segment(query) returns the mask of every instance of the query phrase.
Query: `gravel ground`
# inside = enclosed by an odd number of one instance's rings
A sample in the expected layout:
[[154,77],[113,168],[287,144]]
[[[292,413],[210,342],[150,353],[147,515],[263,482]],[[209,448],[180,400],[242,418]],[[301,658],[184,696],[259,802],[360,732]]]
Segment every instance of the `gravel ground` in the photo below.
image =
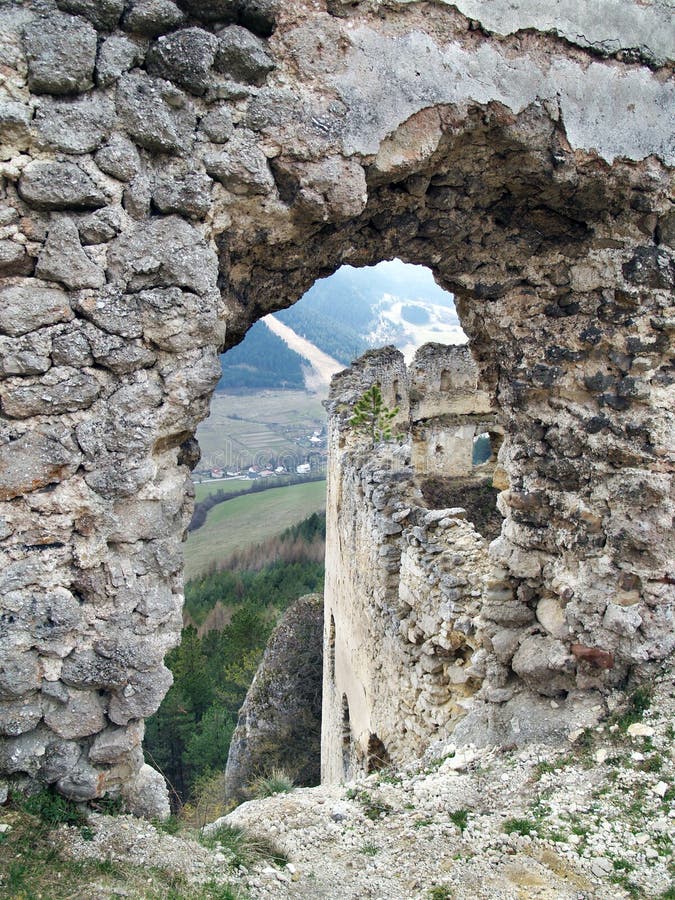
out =
[[656,683],[648,709],[638,716],[619,717],[594,730],[571,732],[567,748],[533,747],[517,751],[445,746],[401,771],[386,770],[350,784],[303,789],[244,804],[205,830],[212,833],[223,823],[271,840],[291,861],[285,868],[260,863],[248,869],[228,869],[226,848],[209,850],[192,841],[159,833],[152,825],[126,817],[93,816],[94,841],[73,840],[72,853],[77,856],[107,855],[117,860],[172,869],[196,884],[214,877],[236,883],[250,900],[294,898],[342,900],[442,900],[446,898],[568,898],[675,897],[673,846],[675,839],[674,731],[675,685],[671,674]]

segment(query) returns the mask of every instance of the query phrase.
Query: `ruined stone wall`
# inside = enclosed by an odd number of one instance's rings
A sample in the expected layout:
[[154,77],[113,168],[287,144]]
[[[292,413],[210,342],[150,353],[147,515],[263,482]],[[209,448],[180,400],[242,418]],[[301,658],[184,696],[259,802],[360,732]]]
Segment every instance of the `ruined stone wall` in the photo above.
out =
[[[436,472],[438,434],[455,435],[444,443],[466,462],[460,466],[449,465],[447,474],[469,475],[477,420],[484,431],[493,418],[489,396],[477,386],[477,370],[466,347],[422,346],[406,372],[402,354],[393,348],[370,352],[333,379],[329,401],[329,448],[324,645],[324,685],[322,719],[322,780],[333,781],[419,756],[435,739],[449,736],[466,701],[481,687],[484,671],[472,665],[473,655],[480,648],[479,615],[486,584],[492,589],[509,587],[495,579],[485,539],[468,520],[465,508],[429,509],[419,488],[426,475]],[[375,445],[349,422],[354,401],[373,384],[390,385],[396,380],[400,405],[395,439]],[[432,447],[423,447],[422,433],[433,437]]]
[[259,316],[294,302],[312,283],[345,262],[361,266],[394,256],[431,267],[442,286],[454,291],[482,381],[501,413],[504,529],[493,551],[518,599],[492,608],[504,628],[531,630],[528,661],[494,663],[505,685],[513,677],[536,690],[551,670],[562,684],[603,691],[642,664],[672,653],[671,499],[671,338],[674,224],[669,181],[674,152],[668,122],[673,99],[668,5],[658,2],[559,3],[554,23],[540,1],[442,3],[243,0],[21,0],[0,4],[0,596],[0,695],[1,769],[16,778],[35,778],[81,800],[117,789],[139,798],[142,720],[156,709],[171,680],[162,658],[179,637],[182,596],[182,535],[191,510],[189,471],[197,456],[192,437],[218,377],[218,352],[236,343]]

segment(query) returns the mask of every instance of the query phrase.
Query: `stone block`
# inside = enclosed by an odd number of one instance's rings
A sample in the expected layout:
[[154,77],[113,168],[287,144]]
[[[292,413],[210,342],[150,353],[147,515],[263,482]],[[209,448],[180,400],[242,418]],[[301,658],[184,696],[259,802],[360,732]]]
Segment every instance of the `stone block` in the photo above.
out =
[[63,662],[61,678],[64,683],[71,687],[80,689],[87,688],[101,688],[112,689],[125,685],[127,677],[127,669],[114,660],[103,657],[90,650],[72,652]]
[[12,240],[0,240],[0,277],[19,275],[29,275],[33,274],[35,263],[34,257],[28,255],[25,248],[22,244]]
[[163,179],[156,184],[152,192],[152,201],[159,211],[166,214],[176,213],[195,220],[203,219],[210,209],[212,180],[208,176],[197,173],[190,173],[182,178],[176,179]]
[[151,47],[147,59],[147,70],[153,75],[165,78],[198,96],[205,93],[211,78],[211,69],[214,63],[219,42],[213,34],[200,28],[186,28],[161,38]]
[[61,737],[69,740],[85,737],[101,731],[105,725],[105,719],[102,699],[96,691],[68,689],[66,702],[62,703],[56,700],[50,700],[47,704],[44,716],[45,724],[53,731]]
[[157,709],[173,681],[173,677],[168,669],[163,665],[146,672],[131,672],[127,685],[123,690],[114,692],[111,698],[108,714],[111,721],[118,725],[126,725],[132,720],[146,717],[153,714]]
[[120,122],[138,145],[154,152],[175,154],[188,152],[191,144],[196,120],[195,113],[185,95],[168,81],[143,74],[126,74],[119,79],[116,97],[117,110]]
[[19,195],[28,205],[37,209],[50,210],[91,210],[100,208],[106,205],[108,201],[104,193],[94,182],[90,176],[74,163],[40,160],[28,164],[21,174],[18,187]]
[[170,808],[167,788],[162,775],[145,763],[135,778],[131,781],[124,784],[122,791],[122,795],[129,810],[135,815],[146,818],[164,820],[170,816]]
[[99,50],[96,67],[96,82],[101,87],[108,87],[113,84],[125,73],[133,68],[142,64],[145,58],[146,42],[132,39],[122,35],[113,35],[104,41]]
[[0,393],[3,411],[8,417],[21,419],[37,415],[55,415],[89,408],[100,394],[101,387],[98,381],[93,375],[65,366],[51,368],[38,383],[25,384],[23,380],[12,379],[5,383]]
[[232,115],[228,106],[224,105],[210,110],[207,114],[202,117],[199,123],[200,132],[209,140],[215,143],[226,143],[232,135],[234,131],[234,125],[232,119]]
[[125,5],[125,0],[57,0],[58,7],[64,11],[78,15],[88,20],[99,30],[113,30],[118,24]]
[[570,689],[571,685],[570,677],[575,667],[574,659],[562,643],[549,635],[531,635],[524,638],[514,656],[511,664],[513,669],[534,692],[547,696],[555,696]]
[[42,280],[62,282],[69,290],[78,290],[84,288],[99,288],[104,286],[106,282],[104,270],[90,259],[82,248],[77,227],[72,218],[61,217],[55,220],[50,227],[47,240],[38,258],[36,273]]
[[39,772],[40,781],[50,784],[63,778],[74,769],[80,759],[81,753],[80,747],[75,743],[67,741],[51,741],[46,748]]
[[3,312],[0,322],[0,333],[12,336],[18,336],[48,325],[71,321],[74,317],[67,293],[60,289],[45,284],[35,279],[26,279],[20,283],[0,288],[0,306]]
[[113,764],[124,758],[133,750],[139,747],[143,738],[144,730],[144,722],[132,722],[126,727],[108,727],[97,735],[89,751],[89,759],[94,765],[107,764]]
[[91,25],[80,18],[64,14],[53,14],[45,16],[39,16],[29,22],[24,31],[24,40],[28,65],[28,86],[34,93],[65,94],[81,93],[92,87],[97,44],[97,33]]
[[264,83],[268,75],[275,67],[275,63],[268,50],[266,43],[252,34],[245,28],[236,25],[232,25],[219,32],[219,37],[215,65],[217,71],[227,76],[233,80],[259,86]]
[[123,19],[123,26],[126,30],[150,37],[156,37],[177,27],[184,22],[185,16],[179,7],[171,0],[133,0]]
[[4,654],[0,662],[0,697],[11,699],[23,696],[37,690],[40,686],[41,676],[37,653],[31,652],[16,652]]
[[43,98],[37,109],[34,121],[40,145],[69,154],[83,154],[95,151],[104,143],[113,125],[116,110],[112,101],[104,97],[88,95],[80,98],[66,99]]
[[266,157],[260,148],[254,134],[246,129],[236,129],[224,150],[204,155],[204,163],[207,173],[236,195],[262,195],[270,193],[274,188],[274,180]]
[[0,501],[6,501],[62,480],[77,463],[78,455],[69,450],[51,436],[37,431],[31,431],[8,444],[2,446],[0,456]]
[[20,699],[0,700],[0,735],[11,737],[32,731],[42,719],[43,709],[43,701],[39,694],[32,694]]
[[107,145],[97,152],[95,156],[95,162],[101,170],[112,177],[124,182],[128,182],[136,175],[140,168],[140,160],[136,146],[124,136],[119,134],[114,134]]
[[81,756],[75,767],[66,775],[57,782],[56,786],[59,792],[68,798],[76,802],[83,802],[93,799],[102,795],[104,791],[104,774],[92,766]]

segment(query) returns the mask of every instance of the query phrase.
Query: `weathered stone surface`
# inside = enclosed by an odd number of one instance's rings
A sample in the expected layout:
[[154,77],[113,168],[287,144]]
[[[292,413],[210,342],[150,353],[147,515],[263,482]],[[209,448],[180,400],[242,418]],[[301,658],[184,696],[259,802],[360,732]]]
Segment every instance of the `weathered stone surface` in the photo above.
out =
[[568,676],[573,672],[573,659],[566,647],[559,641],[550,636],[531,635],[522,641],[512,661],[513,670],[535,691],[546,696],[555,696],[568,690],[571,684]]
[[74,317],[67,293],[62,290],[47,285],[36,279],[26,279],[21,283],[0,288],[0,303],[4,312],[0,321],[0,333],[11,335],[21,335],[42,327],[60,322],[68,322]]
[[108,716],[112,722],[118,725],[126,725],[132,720],[146,717],[158,708],[159,704],[173,682],[173,678],[170,671],[166,667],[162,666],[147,672],[138,672],[129,674],[128,682],[122,690],[113,692],[108,712]]
[[208,211],[210,206],[211,179],[203,174],[191,173],[182,178],[176,179],[162,179],[155,186],[152,193],[152,201],[159,211],[166,214],[176,213],[192,219],[198,220],[204,217]]
[[199,128],[204,136],[215,143],[225,143],[232,135],[234,131],[234,126],[231,113],[228,106],[224,105],[210,111],[200,119]]
[[133,0],[123,19],[123,26],[130,31],[152,37],[158,36],[181,24],[184,20],[184,14],[172,0]]
[[157,819],[161,821],[170,817],[170,807],[167,788],[162,775],[145,763],[133,781],[123,786],[122,795],[128,808],[133,814],[150,819]]
[[67,366],[52,367],[38,382],[27,384],[22,381],[8,381],[0,391],[0,398],[5,415],[14,418],[24,418],[36,415],[53,415],[89,408],[99,394],[102,387],[94,376]]
[[31,163],[23,170],[19,183],[19,194],[28,205],[38,209],[51,210],[69,209],[78,210],[96,209],[106,205],[107,199],[104,193],[94,182],[91,177],[76,164],[68,162],[37,161]]
[[107,145],[96,153],[95,160],[99,168],[106,173],[121,181],[130,181],[138,171],[140,167],[140,161],[137,149],[132,142],[122,135],[114,134]]
[[8,500],[59,481],[68,474],[78,457],[60,442],[48,434],[36,432],[25,434],[13,441],[2,446],[2,457],[0,461],[0,500]]
[[205,243],[198,231],[182,219],[171,216],[152,220],[146,226],[121,234],[110,247],[108,269],[114,279],[133,291],[145,288],[178,286],[204,295],[214,288],[217,274],[217,261],[213,252]]
[[94,245],[108,242],[118,235],[122,228],[121,215],[119,209],[109,207],[93,213],[89,216],[81,218],[76,222],[80,238],[83,245]]
[[35,263],[34,258],[28,255],[23,245],[11,240],[0,240],[0,277],[15,275],[29,275],[33,273]]
[[171,153],[185,152],[189,149],[196,120],[195,114],[186,96],[169,82],[142,74],[129,74],[119,79],[116,100],[119,120],[138,145],[152,151]]
[[258,776],[277,768],[284,770],[300,785],[318,784],[320,779],[320,761],[323,601],[321,595],[309,595],[300,599],[287,611],[268,642],[263,658],[240,711],[237,725],[231,741],[226,772],[226,792],[228,797],[240,799],[246,796],[248,786]]
[[266,157],[260,148],[253,133],[245,129],[236,129],[224,149],[216,153],[205,154],[204,163],[207,173],[217,180],[235,194],[252,195],[270,193],[274,187],[274,180]]
[[96,29],[113,30],[119,22],[125,5],[125,0],[57,0],[57,5],[63,10],[85,18],[93,24]]
[[215,57],[215,63],[216,69],[234,80],[256,85],[261,85],[275,65],[264,41],[256,37],[245,28],[236,25],[232,25],[219,32],[218,37],[217,53]]
[[33,652],[24,652],[12,657],[6,657],[0,661],[0,697],[7,698],[19,697],[37,690],[40,686],[41,677],[37,654]]
[[82,92],[92,87],[97,43],[96,32],[91,25],[74,16],[54,14],[32,20],[26,27],[24,34],[28,67],[28,85],[35,93],[70,94]]
[[115,83],[121,75],[142,64],[145,57],[146,47],[145,42],[134,40],[121,35],[113,35],[104,41],[99,50],[96,67],[96,79],[98,86],[107,87]]
[[210,72],[214,62],[218,42],[214,35],[200,28],[187,28],[161,38],[151,47],[147,60],[148,71],[152,74],[169,80],[196,95],[204,94],[210,82]]
[[112,126],[114,119],[114,105],[106,98],[93,97],[88,96],[71,100],[58,100],[42,99],[36,113],[35,122],[41,142],[47,147],[67,153],[82,154],[94,151],[102,145]]
[[94,740],[88,754],[90,761],[95,764],[113,764],[124,758],[133,750],[140,747],[144,732],[144,726],[142,722],[132,722],[126,728],[118,727],[110,727],[99,733]]
[[44,280],[61,282],[71,290],[102,287],[106,282],[104,270],[89,258],[82,248],[76,223],[69,217],[61,217],[54,220],[50,227],[47,240],[38,258],[36,275]]
[[71,800],[78,802],[86,801],[102,795],[104,789],[103,780],[100,771],[89,765],[81,756],[74,768],[56,783],[58,791]]
[[100,698],[94,693],[90,691],[68,690],[64,702],[52,701],[44,712],[45,723],[57,734],[66,739],[80,738],[99,732],[103,727],[105,723],[103,708]]
[[[150,682],[135,709],[120,687],[81,687],[131,722],[157,707],[165,684],[152,682],[180,629],[180,539],[189,511],[184,489],[193,431],[207,410],[221,347],[234,345],[261,314],[286,306],[344,262],[363,267],[394,256],[431,267],[440,284],[454,292],[482,388],[446,390],[462,367],[433,366],[435,350],[420,360],[415,382],[391,352],[369,360],[392,405],[401,392],[410,441],[375,453],[371,465],[343,461],[340,502],[363,531],[341,535],[364,588],[351,638],[346,619],[336,618],[336,675],[353,713],[347,767],[374,768],[387,756],[402,758],[456,727],[465,740],[525,740],[557,734],[621,686],[672,654],[672,373],[668,365],[673,279],[671,186],[673,89],[662,63],[671,54],[663,4],[599,0],[602,16],[579,4],[523,0],[490,3],[281,4],[268,0],[218,2],[26,0],[1,4],[3,102],[0,108],[3,207],[0,211],[0,273],[7,278],[0,301],[3,488],[10,503],[0,516],[0,593],[12,619],[0,637],[11,658],[38,652],[43,676],[39,691],[3,701],[2,720],[22,744],[7,766],[42,780],[78,759],[56,784],[80,797],[132,782],[142,763],[138,746],[127,747],[113,763],[83,761],[96,736],[58,738],[39,718],[68,701],[63,661],[93,651],[133,678],[140,666]],[[501,534],[489,547],[471,523],[472,505],[456,498],[431,511],[421,504],[420,472],[466,462],[467,436],[486,423],[494,441]],[[198,35],[196,64],[155,51],[168,75],[189,82],[189,92],[139,69],[151,38]],[[255,48],[243,62],[254,71],[210,71],[209,48],[222,31]],[[344,774],[341,690],[326,704],[337,778]],[[101,283],[49,295],[33,274],[39,256],[43,272],[65,284]],[[68,211],[67,253],[59,255],[51,211]],[[354,647],[370,676],[360,696],[347,662]],[[365,368],[343,380],[347,407],[363,392]],[[47,745],[65,746],[39,774]],[[340,426],[341,452],[353,453],[352,437]],[[263,46],[231,25],[274,38]],[[97,112],[115,100],[116,123]],[[86,258],[100,274],[81,277]]]

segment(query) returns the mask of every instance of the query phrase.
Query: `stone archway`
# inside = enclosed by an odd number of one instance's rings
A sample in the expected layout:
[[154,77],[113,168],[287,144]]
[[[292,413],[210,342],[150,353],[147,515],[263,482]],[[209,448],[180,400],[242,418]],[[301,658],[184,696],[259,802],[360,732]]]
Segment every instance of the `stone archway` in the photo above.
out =
[[[556,34],[539,31],[535,3],[481,22],[471,3],[309,4],[177,2],[161,5],[114,0],[102,6],[85,0],[26,0],[2,11],[7,101],[0,109],[3,125],[2,347],[0,509],[3,615],[0,720],[3,772],[55,784],[66,795],[84,800],[121,787],[132,799],[145,791],[140,744],[144,718],[156,709],[171,682],[162,657],[179,638],[182,589],[180,540],[190,515],[189,470],[197,458],[193,435],[218,377],[218,351],[237,342],[257,317],[294,302],[315,280],[346,262],[359,266],[392,256],[431,267],[442,286],[453,290],[483,380],[495,394],[506,435],[501,457],[510,482],[498,555],[525,606],[544,599],[567,617],[567,644],[583,648],[574,666],[580,686],[608,688],[635,667],[672,653],[672,587],[667,571],[669,528],[669,293],[673,282],[673,219],[667,187],[673,152],[665,126],[670,100],[660,7],[629,3],[626,21],[610,19],[614,46],[599,21],[561,21]],[[595,665],[588,648],[611,655],[611,670]]]

